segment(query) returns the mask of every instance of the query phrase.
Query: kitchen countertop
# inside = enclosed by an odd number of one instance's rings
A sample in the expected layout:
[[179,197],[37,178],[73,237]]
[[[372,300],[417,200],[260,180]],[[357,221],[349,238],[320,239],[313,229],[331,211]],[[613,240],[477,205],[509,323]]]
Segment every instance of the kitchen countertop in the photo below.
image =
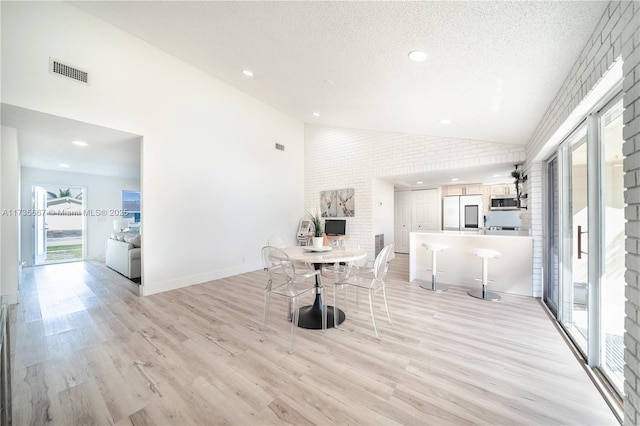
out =
[[482,288],[476,279],[482,276],[482,260],[470,251],[479,248],[497,250],[501,255],[489,260],[489,290],[526,296],[533,296],[533,239],[527,231],[485,231],[440,231],[410,232],[409,237],[409,281],[431,282],[431,254],[423,247],[424,243],[436,243],[445,245],[449,248],[437,253],[438,282],[448,285],[476,289]]
[[443,230],[425,231],[413,232],[419,234],[442,235],[453,235],[476,236],[501,236],[524,237],[531,237],[528,231],[500,230],[486,230],[482,229],[477,231],[463,231]]

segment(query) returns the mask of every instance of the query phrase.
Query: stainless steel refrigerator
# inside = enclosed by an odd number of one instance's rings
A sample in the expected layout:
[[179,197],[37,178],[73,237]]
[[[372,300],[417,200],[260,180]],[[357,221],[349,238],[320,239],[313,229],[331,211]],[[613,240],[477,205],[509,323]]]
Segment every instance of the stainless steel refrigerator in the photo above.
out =
[[463,195],[461,196],[447,196],[443,197],[443,230],[477,230],[483,226],[482,222],[483,210],[483,195]]

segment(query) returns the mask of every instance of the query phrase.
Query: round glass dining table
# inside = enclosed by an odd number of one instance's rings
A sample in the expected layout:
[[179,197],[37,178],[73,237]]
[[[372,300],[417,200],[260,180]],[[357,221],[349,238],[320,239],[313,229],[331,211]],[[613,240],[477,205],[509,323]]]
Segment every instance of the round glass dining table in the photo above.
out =
[[[361,249],[351,248],[329,247],[325,246],[319,249],[309,246],[301,246],[297,247],[281,248],[289,257],[291,261],[302,262],[313,265],[316,270],[320,270],[324,264],[344,263],[348,263],[362,259],[366,257],[366,251]],[[322,312],[323,302],[319,291],[316,290],[315,300],[312,305],[304,306],[299,309],[299,319],[298,323],[299,327],[310,329],[322,329]],[[327,328],[334,328],[334,307],[327,305]],[[342,310],[338,310],[338,324],[341,324],[345,319],[345,314]],[[320,284],[320,276],[316,274],[316,289]]]

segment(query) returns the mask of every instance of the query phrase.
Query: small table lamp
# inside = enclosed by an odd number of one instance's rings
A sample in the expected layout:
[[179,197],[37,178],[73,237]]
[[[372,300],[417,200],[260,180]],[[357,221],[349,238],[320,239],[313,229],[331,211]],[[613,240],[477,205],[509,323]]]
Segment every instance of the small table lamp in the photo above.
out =
[[124,219],[115,219],[113,222],[113,226],[114,230],[121,232],[128,228],[129,228],[129,224],[128,220]]

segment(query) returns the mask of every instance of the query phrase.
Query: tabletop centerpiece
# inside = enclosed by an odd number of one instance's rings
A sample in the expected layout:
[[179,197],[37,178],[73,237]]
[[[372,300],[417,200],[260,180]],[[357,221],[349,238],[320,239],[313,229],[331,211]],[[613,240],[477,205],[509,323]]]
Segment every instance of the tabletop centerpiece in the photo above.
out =
[[323,233],[321,218],[321,213],[319,209],[314,213],[308,211],[311,221],[314,227],[313,248],[321,248],[323,245],[323,238],[322,231]]

